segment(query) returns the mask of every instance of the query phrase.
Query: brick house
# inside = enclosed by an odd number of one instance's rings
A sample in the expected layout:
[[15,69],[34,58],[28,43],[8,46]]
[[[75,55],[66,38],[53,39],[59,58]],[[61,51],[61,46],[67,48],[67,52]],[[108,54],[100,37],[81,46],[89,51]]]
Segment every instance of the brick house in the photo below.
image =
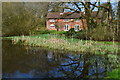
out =
[[[75,31],[84,30],[82,29],[87,29],[86,20],[81,18],[80,14],[78,13],[72,13],[71,15],[71,12],[62,12],[64,13],[56,12],[49,12],[46,18],[46,26],[48,30],[55,30],[64,31],[68,31],[72,28],[74,28]],[[84,22],[84,26],[82,22],[82,20]],[[81,13],[84,15],[84,12]],[[59,25],[59,29],[58,27]]]

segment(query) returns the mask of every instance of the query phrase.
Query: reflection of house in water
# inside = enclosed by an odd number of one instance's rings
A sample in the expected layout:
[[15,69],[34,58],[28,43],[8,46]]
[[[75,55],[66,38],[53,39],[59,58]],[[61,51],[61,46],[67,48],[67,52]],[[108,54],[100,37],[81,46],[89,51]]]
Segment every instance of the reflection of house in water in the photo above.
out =
[[53,52],[48,52],[47,57],[49,61],[52,61],[53,57]]
[[[114,63],[118,61],[116,60],[115,59],[113,64],[112,61],[108,56],[90,55],[88,54],[80,54],[72,53],[74,54],[66,53],[61,53],[56,51],[51,51],[38,47],[31,47],[27,55],[25,47],[17,46],[19,45],[14,45],[8,42],[3,42],[3,53],[2,57],[3,61],[2,66],[3,73],[3,77],[14,77],[15,79],[15,75],[16,73],[16,77],[23,78],[26,76],[26,77],[39,78],[51,78],[51,77],[55,78],[59,77],[68,78],[81,78],[79,79],[89,76],[90,78],[95,77],[95,78],[98,77],[100,78],[106,76],[105,73],[111,69],[116,66]],[[33,49],[34,51],[35,49],[34,53],[33,55]],[[24,74],[25,76],[23,76]]]

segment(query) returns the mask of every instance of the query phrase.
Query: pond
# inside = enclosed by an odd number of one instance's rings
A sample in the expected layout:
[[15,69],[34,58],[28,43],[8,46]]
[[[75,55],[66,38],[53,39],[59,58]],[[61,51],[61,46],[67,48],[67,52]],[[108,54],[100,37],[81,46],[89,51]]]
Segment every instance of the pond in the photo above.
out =
[[62,78],[70,80],[70,79],[75,78],[81,79],[84,78],[103,78],[107,76],[106,73],[107,72],[111,71],[117,67],[115,61],[113,62],[111,62],[110,58],[107,56],[95,55],[86,53],[80,54],[82,53],[77,53],[58,51],[54,51],[39,47],[33,47],[18,45],[14,45],[11,40],[3,40],[2,45],[2,69],[3,73],[2,75],[3,79],[11,78],[12,79],[22,78],[39,79],[39,80],[42,79],[47,78],[45,79],[53,78],[51,79],[58,78]]

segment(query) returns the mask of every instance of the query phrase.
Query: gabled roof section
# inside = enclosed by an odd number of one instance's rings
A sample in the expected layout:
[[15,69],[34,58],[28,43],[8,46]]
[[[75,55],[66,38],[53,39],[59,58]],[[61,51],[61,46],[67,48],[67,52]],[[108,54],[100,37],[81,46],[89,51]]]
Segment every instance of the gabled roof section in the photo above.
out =
[[[79,15],[81,14],[79,13],[65,12],[62,13],[58,12],[50,12],[48,13],[46,18],[51,19],[49,18],[53,19],[57,18],[58,19],[59,18],[68,19],[72,18],[71,19],[79,18],[83,17]],[[92,12],[93,17],[96,17],[97,17],[96,15],[97,13],[97,11],[93,11],[95,12]],[[103,17],[102,16],[101,12],[100,11],[98,15],[98,19],[99,18]],[[85,13],[83,12],[80,13],[83,15],[85,15]]]

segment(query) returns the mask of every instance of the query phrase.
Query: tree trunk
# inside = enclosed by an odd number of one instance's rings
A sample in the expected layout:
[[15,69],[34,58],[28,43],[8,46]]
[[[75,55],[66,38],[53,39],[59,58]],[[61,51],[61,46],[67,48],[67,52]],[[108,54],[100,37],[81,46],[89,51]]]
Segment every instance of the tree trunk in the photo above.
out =
[[91,28],[90,23],[91,23],[91,19],[89,18],[91,18],[90,11],[90,2],[85,2],[85,6],[86,6],[85,8],[85,12],[86,20],[88,28],[89,30]]
[[118,9],[117,13],[118,17],[118,21],[117,26],[118,24],[117,29],[117,36],[119,41],[120,39],[119,35],[120,37],[120,0],[118,3]]

